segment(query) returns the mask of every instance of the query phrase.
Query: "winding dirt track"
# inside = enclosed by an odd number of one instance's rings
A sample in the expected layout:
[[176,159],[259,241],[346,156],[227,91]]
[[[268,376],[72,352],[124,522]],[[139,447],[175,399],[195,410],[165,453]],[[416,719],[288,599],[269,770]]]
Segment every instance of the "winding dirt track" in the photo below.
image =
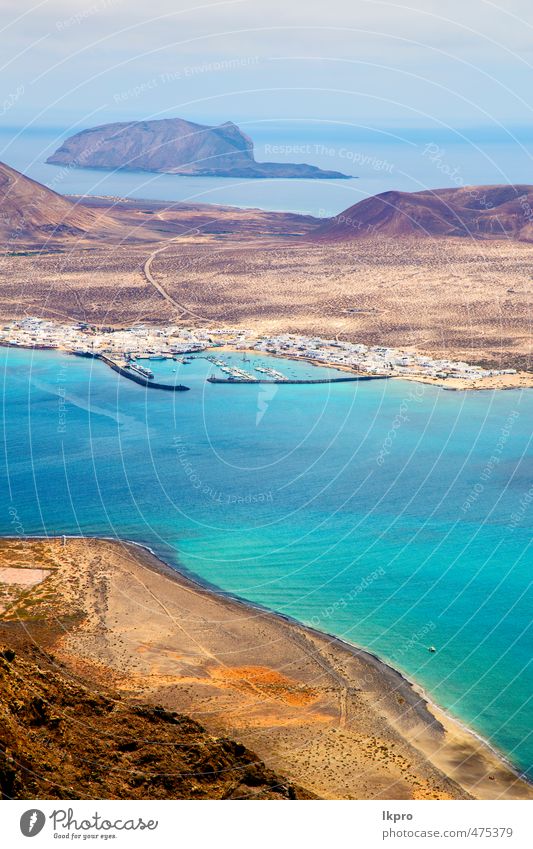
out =
[[[199,318],[201,317],[192,312],[186,307],[174,299],[161,284],[156,281],[151,271],[152,263],[156,256],[169,248],[172,243],[178,241],[183,238],[183,234],[180,235],[169,240],[162,246],[151,253],[144,264],[142,271],[147,282],[154,287],[161,296],[173,307],[179,311],[179,316],[181,317],[187,314]],[[186,235],[188,236],[195,235],[200,235],[200,229],[196,228]]]

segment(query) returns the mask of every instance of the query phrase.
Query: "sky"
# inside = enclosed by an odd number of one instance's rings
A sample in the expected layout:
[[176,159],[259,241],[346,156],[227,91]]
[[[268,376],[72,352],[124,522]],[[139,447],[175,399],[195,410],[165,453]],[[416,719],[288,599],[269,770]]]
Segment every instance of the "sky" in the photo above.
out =
[[529,0],[510,0],[498,3],[487,0],[408,0],[404,3],[379,0],[332,0],[322,3],[298,0],[228,0],[217,2],[174,0],[42,0],[35,3],[0,0],[0,126],[62,127],[71,131],[112,121],[175,117],[211,124],[232,120],[245,129],[248,123],[285,126],[290,133],[301,121],[321,127],[357,127],[361,132],[429,128],[435,133],[467,134],[477,132],[508,134],[533,125],[531,100],[533,60],[533,6]]

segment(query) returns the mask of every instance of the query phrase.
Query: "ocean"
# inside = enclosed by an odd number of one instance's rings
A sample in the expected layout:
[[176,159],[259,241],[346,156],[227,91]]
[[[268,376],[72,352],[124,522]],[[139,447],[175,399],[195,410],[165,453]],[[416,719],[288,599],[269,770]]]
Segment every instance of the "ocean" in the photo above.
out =
[[531,134],[504,132],[490,135],[487,131],[460,132],[427,130],[365,130],[351,125],[247,122],[239,124],[254,140],[257,161],[302,162],[352,175],[355,179],[345,180],[199,178],[139,172],[114,172],[47,165],[44,160],[73,132],[63,128],[18,128],[0,127],[0,160],[62,194],[87,194],[229,205],[305,213],[320,217],[335,215],[368,196],[392,189],[410,191],[476,184],[532,183]]
[[[313,385],[213,385],[205,382],[210,365],[200,357],[188,365],[150,362],[158,378],[178,379],[191,387],[190,393],[148,391],[120,377],[100,362],[55,352],[1,349],[0,354],[3,389],[3,437],[0,533],[4,535],[82,534],[127,539],[146,544],[169,563],[222,589],[367,648],[417,682],[434,701],[479,733],[533,779],[533,746],[529,706],[531,695],[531,548],[533,521],[531,423],[533,416],[533,391],[450,392],[405,380]],[[275,359],[273,367],[293,376],[319,375],[312,366]]]

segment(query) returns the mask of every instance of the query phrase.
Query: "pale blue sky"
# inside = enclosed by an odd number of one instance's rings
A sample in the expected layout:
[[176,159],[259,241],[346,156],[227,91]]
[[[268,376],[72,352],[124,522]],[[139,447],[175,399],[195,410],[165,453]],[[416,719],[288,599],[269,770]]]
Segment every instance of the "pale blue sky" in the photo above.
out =
[[509,0],[501,4],[480,0],[408,0],[404,3],[369,0],[329,0],[325,3],[249,0],[195,4],[188,0],[151,0],[149,4],[128,0],[46,0],[32,4],[1,0],[0,51],[1,80],[0,124],[15,126],[27,124],[77,128],[115,120],[179,116],[203,122],[278,122],[313,119],[359,127],[402,127],[461,128],[482,125],[495,128],[533,125],[531,100],[533,59],[533,6],[525,0]]

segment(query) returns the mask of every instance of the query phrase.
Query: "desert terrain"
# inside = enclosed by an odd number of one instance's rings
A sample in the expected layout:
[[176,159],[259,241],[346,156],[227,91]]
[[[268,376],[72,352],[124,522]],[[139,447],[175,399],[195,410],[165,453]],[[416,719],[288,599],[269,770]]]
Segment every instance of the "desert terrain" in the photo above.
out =
[[400,348],[491,367],[530,371],[532,308],[531,259],[533,248],[525,242],[502,240],[484,241],[444,237],[422,239],[377,237],[333,244],[310,241],[308,234],[315,220],[294,215],[214,208],[162,208],[155,204],[114,204],[113,215],[121,221],[120,237],[107,241],[81,236],[58,244],[51,241],[38,248],[15,242],[0,258],[0,317],[4,320],[31,315],[113,326],[128,326],[135,322],[176,323],[191,326],[245,327],[258,334],[290,332]]
[[[482,742],[428,704],[406,680],[371,655],[281,617],[218,594],[183,577],[140,547],[104,541],[71,538],[67,540],[1,540],[0,549],[6,600],[0,622],[3,641],[12,640],[6,651],[12,651],[21,632],[32,639],[41,666],[53,683],[55,675],[99,695],[101,711],[112,713],[108,703],[115,703],[124,725],[129,715],[139,720],[139,704],[149,719],[155,705],[160,716],[194,716],[194,734],[205,733],[238,741],[240,756],[257,771],[258,792],[304,797],[390,799],[533,798],[533,789],[514,774]],[[70,707],[54,696],[52,705],[41,704],[41,715],[53,708],[55,723],[68,736],[77,722]],[[231,762],[232,780],[239,793],[253,793],[238,781],[238,763]],[[132,766],[116,757],[111,773],[129,771]],[[140,789],[149,798],[151,786],[161,788],[154,774]],[[175,772],[184,766],[167,760],[172,779],[184,791]],[[50,760],[62,738],[52,735],[47,744]],[[26,649],[18,675],[32,674]],[[228,792],[228,784],[221,782],[216,792]],[[133,764],[135,771],[150,759]],[[246,754],[251,748],[261,760]],[[192,755],[188,762],[192,772],[195,766]],[[22,573],[31,568],[30,579]]]
[[[391,214],[385,195],[364,201],[326,223],[312,217],[250,209],[101,198],[65,198],[0,165],[1,234],[4,252],[0,255],[0,318],[4,320],[31,315],[113,326],[128,326],[135,322],[176,323],[193,326],[245,327],[258,334],[290,332],[398,348],[495,368],[531,372],[532,252],[523,200],[508,198],[529,187],[477,187],[499,207],[478,210],[470,190],[442,191],[436,210],[432,193],[403,196]],[[480,233],[449,236],[449,220],[442,234],[442,207],[455,223],[461,214],[465,227],[476,220]],[[433,225],[421,229],[414,216],[430,208]],[[380,227],[375,230],[352,228],[356,216]],[[508,230],[489,237],[483,234],[503,221]],[[522,374],[514,385],[531,385],[531,376]]]
[[207,237],[176,242],[157,255],[151,267],[152,274],[172,297],[182,305],[184,320],[249,326],[259,333],[290,332],[416,350],[424,353],[503,368],[527,369],[530,363],[532,307],[531,267],[532,247],[524,243],[500,241],[477,242],[455,238],[412,240],[374,238],[347,244],[302,244],[304,237],[247,239]]

